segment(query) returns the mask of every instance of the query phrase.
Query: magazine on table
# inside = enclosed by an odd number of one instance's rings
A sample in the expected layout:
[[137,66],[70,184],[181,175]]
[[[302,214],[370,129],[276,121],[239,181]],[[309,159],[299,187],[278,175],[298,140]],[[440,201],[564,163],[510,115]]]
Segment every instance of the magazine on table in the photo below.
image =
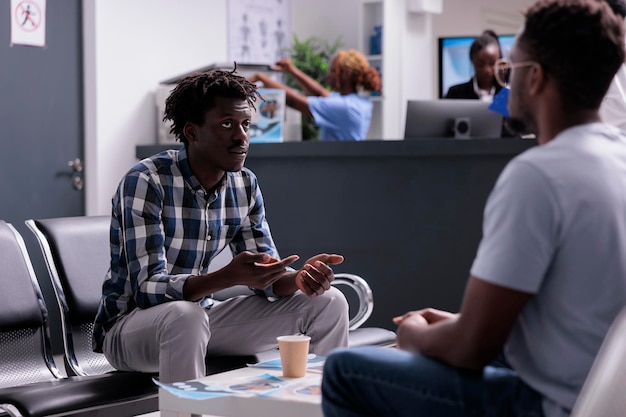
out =
[[280,359],[274,359],[247,366],[251,368],[258,369],[260,373],[252,375],[234,376],[229,372],[213,375],[209,378],[184,382],[162,383],[154,379],[155,384],[181,398],[196,399],[200,400],[227,396],[250,397],[273,397],[278,399],[293,400],[315,403],[321,402],[321,371],[326,357],[318,356],[311,354],[307,362],[308,371],[306,376],[299,378],[283,378],[280,371]]
[[[307,371],[321,371],[323,368],[326,358],[327,357],[314,354],[309,354],[307,358]],[[249,367],[255,368],[276,369],[281,369],[281,362],[280,358],[278,358],[247,365]]]

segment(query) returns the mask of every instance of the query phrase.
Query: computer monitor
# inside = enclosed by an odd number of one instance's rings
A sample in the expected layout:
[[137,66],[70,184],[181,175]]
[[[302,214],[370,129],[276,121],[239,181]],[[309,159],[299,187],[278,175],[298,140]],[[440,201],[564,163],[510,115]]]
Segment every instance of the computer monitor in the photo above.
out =
[[[438,60],[439,82],[439,97],[443,98],[446,94],[451,86],[469,81],[474,74],[474,69],[469,57],[469,53],[471,45],[476,37],[472,36],[456,36],[454,37],[442,37],[438,39]],[[515,36],[507,34],[498,36],[501,47],[503,57],[508,58]]]
[[442,138],[501,138],[503,118],[500,114],[488,109],[489,103],[478,100],[466,99],[441,99],[437,100],[408,100],[407,108],[404,139]]

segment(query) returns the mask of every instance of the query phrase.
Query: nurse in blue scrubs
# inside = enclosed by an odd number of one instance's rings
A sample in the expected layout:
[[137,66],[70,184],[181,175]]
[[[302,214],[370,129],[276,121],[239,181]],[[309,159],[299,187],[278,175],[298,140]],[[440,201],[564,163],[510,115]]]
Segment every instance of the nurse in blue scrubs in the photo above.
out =
[[378,71],[369,65],[368,61],[364,55],[358,51],[352,49],[339,51],[332,60],[327,77],[328,83],[332,90],[329,91],[318,82],[307,75],[295,66],[288,57],[275,63],[278,70],[291,74],[296,81],[304,88],[305,95],[273,79],[265,73],[258,73],[249,78],[251,82],[261,82],[266,88],[279,88],[286,91],[286,97],[287,105],[314,119],[315,124],[320,127],[320,139],[324,141],[338,140],[343,141],[357,141],[366,139],[372,115],[373,105],[367,93],[381,90],[381,81]]

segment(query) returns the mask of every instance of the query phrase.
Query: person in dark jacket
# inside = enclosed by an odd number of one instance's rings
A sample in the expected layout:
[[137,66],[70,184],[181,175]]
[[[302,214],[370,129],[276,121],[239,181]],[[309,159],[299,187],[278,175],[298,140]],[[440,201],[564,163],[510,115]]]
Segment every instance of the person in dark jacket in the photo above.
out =
[[494,66],[497,60],[502,57],[500,44],[496,33],[491,30],[485,30],[480,36],[475,39],[471,45],[469,56],[473,66],[475,75],[468,81],[464,83],[455,85],[450,87],[445,97],[448,99],[479,99],[485,101],[491,102],[494,96],[501,88],[495,79]]

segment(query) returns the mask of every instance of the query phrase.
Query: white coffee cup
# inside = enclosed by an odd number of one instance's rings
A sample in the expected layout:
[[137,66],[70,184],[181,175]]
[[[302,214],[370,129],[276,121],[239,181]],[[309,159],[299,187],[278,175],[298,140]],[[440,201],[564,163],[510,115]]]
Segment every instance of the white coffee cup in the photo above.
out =
[[305,376],[306,372],[307,359],[309,351],[310,341],[310,337],[305,335],[286,335],[277,337],[282,368],[284,377],[301,377]]

